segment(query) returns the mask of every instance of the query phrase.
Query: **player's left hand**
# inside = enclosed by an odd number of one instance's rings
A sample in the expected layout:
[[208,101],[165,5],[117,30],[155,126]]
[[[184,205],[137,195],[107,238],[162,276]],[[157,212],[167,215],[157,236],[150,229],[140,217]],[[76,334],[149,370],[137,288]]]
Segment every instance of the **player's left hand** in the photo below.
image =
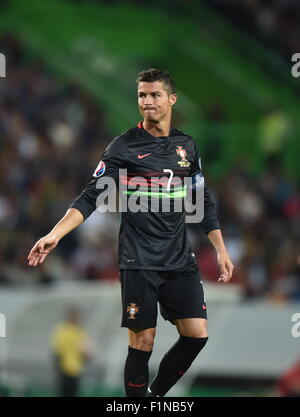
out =
[[218,253],[218,262],[220,269],[220,276],[218,280],[218,282],[225,282],[225,283],[229,282],[232,277],[234,267],[226,250],[222,251],[223,252]]

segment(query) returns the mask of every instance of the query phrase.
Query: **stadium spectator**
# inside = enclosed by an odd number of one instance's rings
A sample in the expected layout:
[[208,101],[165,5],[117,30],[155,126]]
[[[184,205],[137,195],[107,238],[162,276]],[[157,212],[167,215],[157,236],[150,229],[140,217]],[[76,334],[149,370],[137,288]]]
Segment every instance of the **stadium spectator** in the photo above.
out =
[[279,394],[282,397],[300,397],[300,360],[289,369],[281,376],[278,382],[277,386]]
[[57,381],[57,389],[59,397],[75,397],[79,395],[79,389],[80,379],[86,363],[90,356],[90,346],[88,337],[83,327],[79,324],[80,312],[75,308],[69,308],[66,313],[65,321],[56,326],[52,334],[51,345],[54,356]]
[[300,49],[299,35],[300,35],[299,19],[300,15],[300,5],[298,0],[278,0],[274,1],[266,0],[207,0],[206,3],[211,7],[213,7],[223,15],[230,20],[242,30],[247,32],[278,52],[289,59],[291,55]]

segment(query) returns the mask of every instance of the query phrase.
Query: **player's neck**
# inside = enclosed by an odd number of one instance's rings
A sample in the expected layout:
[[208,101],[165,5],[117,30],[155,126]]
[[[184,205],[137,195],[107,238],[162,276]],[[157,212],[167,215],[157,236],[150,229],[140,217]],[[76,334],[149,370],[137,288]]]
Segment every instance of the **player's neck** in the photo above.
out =
[[143,127],[147,132],[156,137],[158,137],[169,136],[170,128],[171,126],[170,121],[161,121],[156,123],[151,121],[147,120],[144,119],[143,123]]

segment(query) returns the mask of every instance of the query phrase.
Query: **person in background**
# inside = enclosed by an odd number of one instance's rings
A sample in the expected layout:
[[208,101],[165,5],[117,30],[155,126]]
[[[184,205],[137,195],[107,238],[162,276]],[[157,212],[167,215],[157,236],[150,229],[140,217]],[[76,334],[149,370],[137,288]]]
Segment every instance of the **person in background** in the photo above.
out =
[[78,396],[79,392],[80,379],[86,363],[89,358],[89,342],[88,337],[84,329],[80,323],[80,311],[72,307],[67,310],[65,320],[54,328],[51,341],[52,352],[54,353],[56,372],[57,376],[58,396],[63,397],[74,397]]
[[277,387],[279,394],[282,397],[300,397],[300,358],[294,365],[285,372],[283,374],[280,378],[278,382]]

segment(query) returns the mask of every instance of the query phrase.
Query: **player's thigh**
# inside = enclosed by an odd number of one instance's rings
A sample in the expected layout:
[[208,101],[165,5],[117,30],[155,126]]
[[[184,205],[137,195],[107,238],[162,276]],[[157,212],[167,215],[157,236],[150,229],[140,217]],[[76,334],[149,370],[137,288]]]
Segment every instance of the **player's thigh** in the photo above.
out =
[[188,318],[184,319],[176,319],[175,322],[178,332],[181,336],[191,337],[198,338],[203,338],[208,337],[207,320],[208,319],[198,318]]
[[[120,275],[122,302],[122,322],[121,326],[131,329],[150,329],[156,327],[157,317],[157,313],[158,291],[156,287],[156,275],[155,271],[139,270],[121,270]],[[132,332],[132,337],[136,333]]]

